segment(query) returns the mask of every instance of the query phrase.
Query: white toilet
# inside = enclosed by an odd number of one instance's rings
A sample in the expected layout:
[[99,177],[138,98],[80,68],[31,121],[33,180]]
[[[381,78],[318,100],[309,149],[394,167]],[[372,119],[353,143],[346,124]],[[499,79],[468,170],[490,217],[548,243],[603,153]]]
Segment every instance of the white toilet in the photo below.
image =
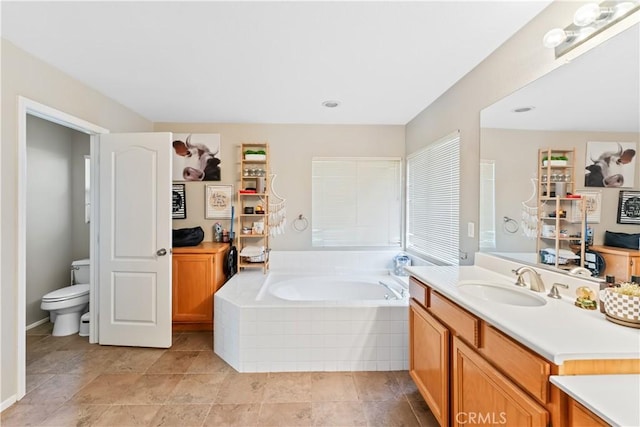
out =
[[48,293],[42,297],[41,308],[43,310],[50,311],[50,319],[54,324],[52,336],[65,336],[74,334],[79,332],[81,315],[87,311],[89,300],[89,293],[90,289],[89,280],[89,269],[90,263],[88,259],[72,261],[72,285]]

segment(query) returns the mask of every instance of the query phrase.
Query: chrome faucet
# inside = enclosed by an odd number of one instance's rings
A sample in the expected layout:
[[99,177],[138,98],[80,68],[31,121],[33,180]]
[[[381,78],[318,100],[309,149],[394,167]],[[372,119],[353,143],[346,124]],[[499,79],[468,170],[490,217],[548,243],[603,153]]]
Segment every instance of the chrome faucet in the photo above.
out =
[[527,284],[524,280],[524,274],[529,272],[532,279],[531,283],[529,285],[530,289],[537,292],[545,292],[545,286],[542,280],[541,276],[537,271],[532,268],[528,266],[523,266],[516,269],[512,270],[516,276],[516,286],[527,286]]

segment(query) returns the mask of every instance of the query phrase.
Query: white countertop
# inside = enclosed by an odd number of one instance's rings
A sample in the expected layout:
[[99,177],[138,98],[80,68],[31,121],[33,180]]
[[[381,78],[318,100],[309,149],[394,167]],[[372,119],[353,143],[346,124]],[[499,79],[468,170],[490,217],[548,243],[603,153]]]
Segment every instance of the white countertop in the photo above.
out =
[[640,400],[640,375],[578,375],[576,376],[551,376],[550,381],[555,385],[609,424],[613,426],[624,426],[635,427],[640,426],[640,408],[638,404]]
[[640,330],[618,325],[607,321],[599,310],[585,310],[574,306],[574,298],[566,297],[558,300],[546,297],[552,283],[545,283],[547,288],[545,293],[535,293],[548,301],[545,305],[534,307],[515,306],[489,302],[460,292],[457,285],[460,280],[477,280],[488,281],[516,289],[513,276],[506,276],[478,266],[444,267],[435,266],[431,267],[408,267],[407,271],[456,303],[555,364],[560,365],[567,360],[602,359],[640,359]]

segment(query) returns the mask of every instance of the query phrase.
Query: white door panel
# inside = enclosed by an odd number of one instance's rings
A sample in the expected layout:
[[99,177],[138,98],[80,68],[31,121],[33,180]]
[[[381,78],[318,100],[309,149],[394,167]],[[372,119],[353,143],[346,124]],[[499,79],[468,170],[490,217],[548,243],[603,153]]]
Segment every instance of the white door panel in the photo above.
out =
[[171,133],[101,134],[99,143],[100,157],[100,231],[99,235],[100,271],[100,299],[99,330],[100,344],[170,348],[171,344],[171,143]]

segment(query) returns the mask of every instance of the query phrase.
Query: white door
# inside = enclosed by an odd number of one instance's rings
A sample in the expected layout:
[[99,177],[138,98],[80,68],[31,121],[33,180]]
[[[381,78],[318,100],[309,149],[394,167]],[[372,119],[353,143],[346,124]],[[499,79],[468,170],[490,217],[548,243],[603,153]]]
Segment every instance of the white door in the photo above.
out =
[[171,290],[171,137],[172,133],[133,133],[129,134],[104,134],[99,137],[99,195],[100,200],[99,217],[99,344],[167,348],[171,346],[172,329]]

